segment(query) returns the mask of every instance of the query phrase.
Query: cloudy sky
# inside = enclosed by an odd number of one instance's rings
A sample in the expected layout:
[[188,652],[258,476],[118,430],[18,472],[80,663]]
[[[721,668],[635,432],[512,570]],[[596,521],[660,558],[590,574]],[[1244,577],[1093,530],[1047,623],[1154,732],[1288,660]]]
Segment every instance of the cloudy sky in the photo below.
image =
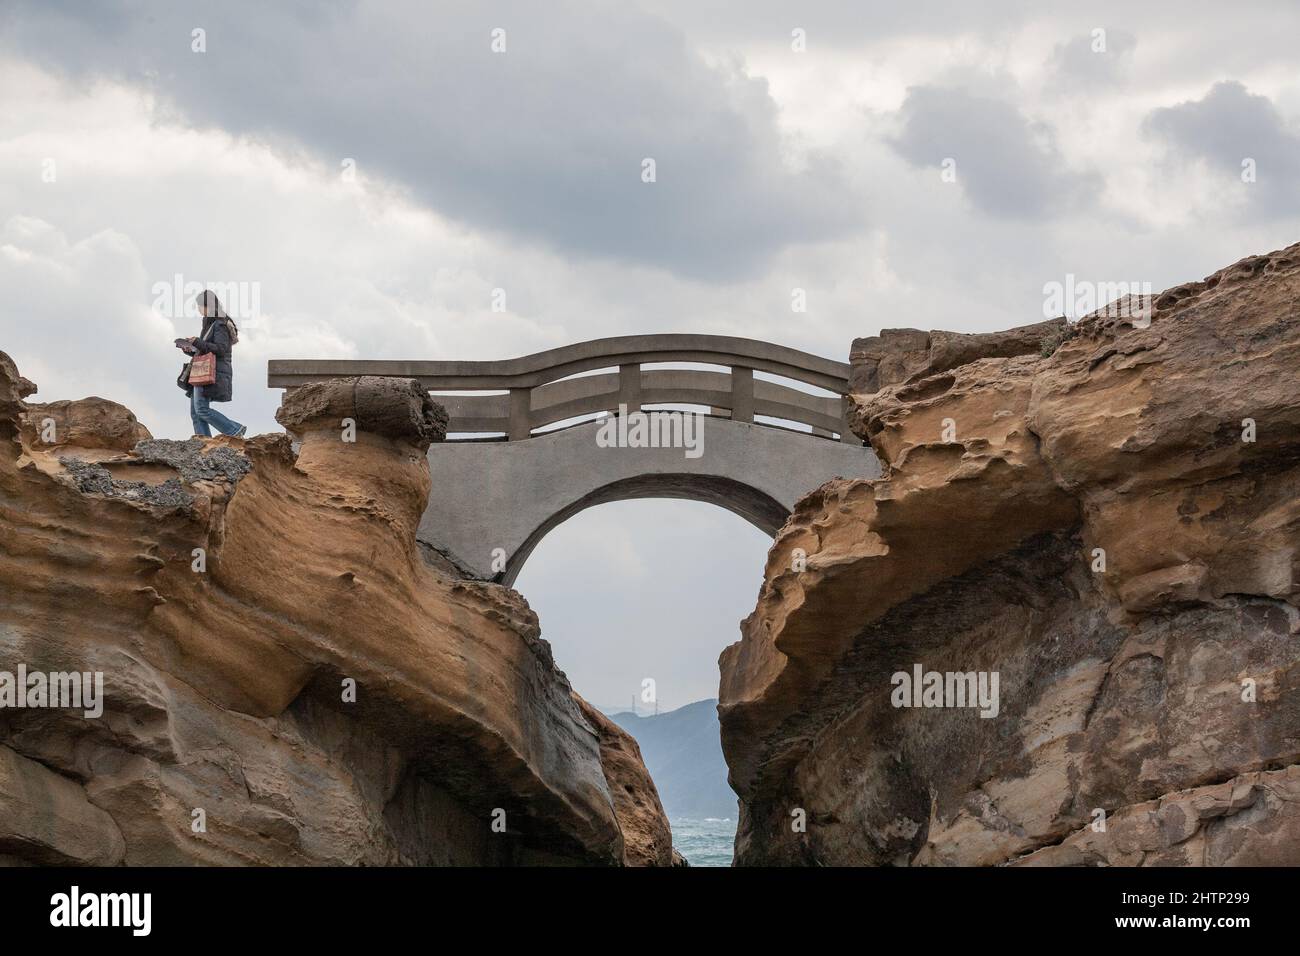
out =
[[[222,409],[256,431],[272,430],[278,396],[263,385],[268,358],[502,358],[609,334],[678,331],[749,335],[844,359],[852,338],[896,326],[990,331],[1043,319],[1044,284],[1065,279],[1150,282],[1156,290],[1300,239],[1300,7],[1292,2],[1006,3],[888,3],[661,0],[657,2],[177,2],[0,0],[0,343],[48,401],[96,393],[130,405],[157,436],[190,434],[172,337],[193,333],[194,320],[158,305],[155,286],[174,282],[241,283],[257,292],[236,355],[236,401]],[[766,539],[726,512],[681,502],[630,502],[593,509],[565,524],[541,544],[518,581],[577,688],[601,706],[629,701],[645,676],[656,678],[663,708],[715,694],[717,653],[754,602]],[[792,289],[806,289],[807,312],[791,313]],[[492,311],[493,289],[505,289],[507,312]],[[642,182],[644,159],[655,160],[656,182]]]

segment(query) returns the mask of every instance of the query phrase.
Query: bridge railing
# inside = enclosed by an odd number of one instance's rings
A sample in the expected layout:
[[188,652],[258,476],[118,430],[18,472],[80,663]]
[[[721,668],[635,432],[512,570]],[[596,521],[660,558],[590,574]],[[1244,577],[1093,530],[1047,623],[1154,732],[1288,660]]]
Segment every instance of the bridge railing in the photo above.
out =
[[[732,420],[754,422],[758,415],[809,425],[815,435],[859,443],[846,424],[849,365],[770,343],[729,336],[670,334],[615,337],[589,341],[503,361],[271,360],[267,368],[270,387],[291,388],[314,381],[363,375],[415,378],[433,392],[504,392],[492,395],[437,395],[449,412],[449,433],[504,433],[509,441],[529,438],[532,430],[590,414],[670,404],[705,405],[716,415],[725,411]],[[757,370],[835,393],[827,397],[754,377]],[[657,363],[694,363],[727,367],[729,371],[641,367]],[[584,376],[580,373],[614,368],[618,371]]]

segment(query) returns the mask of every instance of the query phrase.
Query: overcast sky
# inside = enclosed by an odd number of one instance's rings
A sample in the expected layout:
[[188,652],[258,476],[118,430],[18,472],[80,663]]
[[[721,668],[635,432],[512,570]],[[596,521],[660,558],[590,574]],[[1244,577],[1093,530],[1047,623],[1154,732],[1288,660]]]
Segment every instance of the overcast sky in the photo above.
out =
[[[0,0],[0,343],[48,400],[98,394],[127,403],[157,436],[188,437],[190,429],[172,337],[194,333],[194,321],[156,308],[154,284],[183,280],[255,287],[258,310],[242,319],[230,416],[267,432],[279,397],[264,386],[268,358],[502,358],[604,335],[675,331],[743,334],[845,359],[852,338],[895,326],[987,331],[1041,320],[1047,281],[1146,281],[1158,290],[1300,238],[1300,6],[1293,2],[1003,3],[717,2],[313,3]],[[716,656],[755,601],[766,539],[729,513],[677,501],[608,504],[573,518],[540,545],[518,581],[577,688],[602,707],[629,701],[645,677],[655,677],[664,709],[716,693]],[[808,312],[791,313],[793,288],[806,289]],[[492,312],[492,290],[505,289],[507,312]],[[644,159],[656,161],[656,182],[642,182]]]

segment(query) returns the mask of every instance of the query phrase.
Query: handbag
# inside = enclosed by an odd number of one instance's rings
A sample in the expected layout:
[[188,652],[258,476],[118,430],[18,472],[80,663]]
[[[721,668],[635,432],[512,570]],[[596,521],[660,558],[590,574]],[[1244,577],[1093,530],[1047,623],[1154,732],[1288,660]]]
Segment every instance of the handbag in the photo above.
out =
[[[189,391],[193,386],[211,385],[216,383],[216,355],[210,352],[197,355],[183,366],[177,380],[177,385],[183,390]],[[206,341],[211,333],[215,323],[204,332],[202,339]],[[181,344],[179,339],[176,344]]]
[[194,357],[189,364],[188,385],[195,386],[211,385],[216,383],[216,354],[209,352],[200,354]]

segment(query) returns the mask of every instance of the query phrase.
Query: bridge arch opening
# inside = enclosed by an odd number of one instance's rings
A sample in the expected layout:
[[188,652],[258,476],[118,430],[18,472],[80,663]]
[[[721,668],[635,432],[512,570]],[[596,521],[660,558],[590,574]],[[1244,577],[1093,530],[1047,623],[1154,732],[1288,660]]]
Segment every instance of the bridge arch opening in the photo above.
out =
[[649,473],[610,482],[581,496],[543,521],[510,557],[499,579],[502,583],[513,586],[528,559],[546,536],[559,526],[582,512],[603,504],[641,499],[677,499],[712,504],[736,515],[770,538],[774,536],[789,515],[789,511],[778,501],[755,487],[727,477],[682,473]]

